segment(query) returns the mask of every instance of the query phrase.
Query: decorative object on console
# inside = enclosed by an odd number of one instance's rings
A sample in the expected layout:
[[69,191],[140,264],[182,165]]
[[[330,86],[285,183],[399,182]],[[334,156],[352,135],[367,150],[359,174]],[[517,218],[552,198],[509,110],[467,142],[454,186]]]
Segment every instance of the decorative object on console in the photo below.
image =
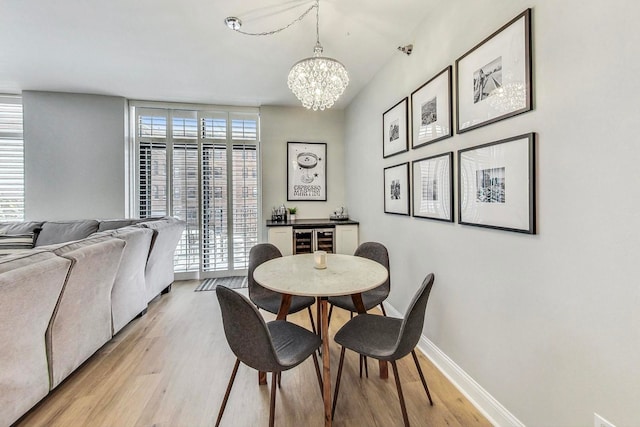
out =
[[531,36],[531,9],[527,9],[515,18],[457,60],[456,65],[457,119],[457,132],[461,133],[532,110]]
[[288,142],[287,151],[287,201],[294,201],[302,200],[309,201],[326,201],[327,196],[326,189],[326,155],[327,143],[292,142]]
[[417,148],[453,136],[452,91],[451,83],[452,75],[452,67],[450,66],[444,70],[417,89],[411,95],[412,125],[412,148]]
[[458,151],[459,224],[471,225],[530,234],[535,234],[535,139],[533,133],[522,135]]
[[291,221],[295,221],[296,219],[297,207],[289,207],[291,208],[287,208],[287,209],[289,213],[289,220]]
[[386,158],[404,152],[408,151],[408,97],[405,98],[383,113],[383,157]]
[[283,204],[280,207],[276,208],[272,208],[272,221],[279,222],[285,222],[286,220],[286,209]]
[[394,166],[388,167],[384,169],[384,212],[394,214],[409,215],[410,200],[409,183],[409,163],[405,162]]
[[288,86],[306,109],[323,110],[331,107],[343,93],[349,83],[348,74],[343,64],[332,58],[322,56],[323,48],[319,39],[319,0],[315,0],[314,4],[307,9],[303,14],[287,25],[276,30],[258,33],[247,32],[240,30],[242,23],[239,18],[231,16],[225,19],[225,25],[231,29],[244,35],[259,36],[273,35],[282,31],[300,21],[315,8],[316,11],[316,41],[313,56],[299,61],[292,66],[288,76]]
[[346,208],[345,207],[341,207],[334,210],[334,211],[330,216],[330,220],[344,221],[349,219],[348,213]]
[[424,218],[453,222],[453,152],[447,153],[418,160],[412,162],[413,178],[413,216]]

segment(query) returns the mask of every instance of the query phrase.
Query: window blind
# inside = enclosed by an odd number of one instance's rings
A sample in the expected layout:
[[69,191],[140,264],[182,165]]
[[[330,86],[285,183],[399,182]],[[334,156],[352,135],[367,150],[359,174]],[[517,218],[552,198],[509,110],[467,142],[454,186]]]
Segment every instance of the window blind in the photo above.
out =
[[0,220],[7,221],[24,221],[24,154],[23,131],[23,111],[20,97],[0,96]]

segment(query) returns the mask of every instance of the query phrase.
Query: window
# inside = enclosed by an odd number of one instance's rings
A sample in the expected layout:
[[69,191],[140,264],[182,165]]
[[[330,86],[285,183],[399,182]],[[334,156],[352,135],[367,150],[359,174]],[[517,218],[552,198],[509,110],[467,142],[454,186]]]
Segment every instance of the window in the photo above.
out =
[[23,111],[20,97],[6,96],[0,96],[0,221],[24,221],[24,155],[23,132]]
[[137,213],[141,217],[160,215],[172,215],[186,221],[187,225],[176,251],[174,270],[178,273],[188,273],[198,277],[205,277],[210,274],[248,269],[248,251],[257,243],[258,223],[258,182],[257,178],[258,118],[257,110],[246,112],[192,110],[138,106],[133,102],[132,117],[136,118],[135,140],[137,167],[135,188]]

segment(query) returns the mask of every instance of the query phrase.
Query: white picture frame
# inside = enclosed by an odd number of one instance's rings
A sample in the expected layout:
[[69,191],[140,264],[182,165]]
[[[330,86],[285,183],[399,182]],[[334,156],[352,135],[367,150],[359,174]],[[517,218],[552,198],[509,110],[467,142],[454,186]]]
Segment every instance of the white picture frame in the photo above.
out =
[[416,160],[412,162],[413,216],[416,217],[450,222],[454,222],[453,209],[453,152],[450,152]]
[[529,133],[458,151],[458,205],[459,217],[458,222],[462,224],[530,234],[536,234],[535,207],[535,134]]
[[410,195],[409,162],[405,162],[400,164],[384,168],[384,213],[403,215],[409,215],[410,207]]
[[531,9],[527,9],[493,34],[461,57],[456,62],[456,73],[457,133],[462,133],[532,110],[532,93],[533,93],[531,49]]
[[383,158],[385,158],[408,151],[408,97],[405,98],[383,113]]
[[418,148],[453,136],[452,86],[452,67],[449,66],[417,89],[411,94],[412,138],[412,149]]

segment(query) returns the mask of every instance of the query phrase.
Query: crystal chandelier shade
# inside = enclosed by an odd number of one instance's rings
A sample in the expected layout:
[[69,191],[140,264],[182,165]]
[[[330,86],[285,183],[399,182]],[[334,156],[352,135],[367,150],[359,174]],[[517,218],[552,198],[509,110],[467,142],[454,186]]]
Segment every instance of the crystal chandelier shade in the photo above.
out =
[[320,56],[322,52],[322,46],[318,43],[314,50],[314,56],[302,60],[293,65],[288,76],[288,86],[294,94],[302,103],[304,107],[315,111],[330,108],[343,93],[349,82],[349,78],[345,67],[339,62],[331,58]]

